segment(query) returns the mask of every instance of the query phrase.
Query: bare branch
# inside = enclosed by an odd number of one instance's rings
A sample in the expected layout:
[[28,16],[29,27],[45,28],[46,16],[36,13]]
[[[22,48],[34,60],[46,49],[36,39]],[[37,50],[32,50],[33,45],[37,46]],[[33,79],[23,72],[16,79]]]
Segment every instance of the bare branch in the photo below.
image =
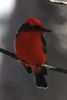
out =
[[52,66],[47,65],[43,64],[42,67],[43,65],[44,71],[46,67],[49,71],[50,70],[63,73],[66,74],[67,74],[67,69],[54,67]]
[[[48,71],[49,70],[50,70],[63,73],[66,74],[67,74],[67,69],[54,67],[49,65],[43,64],[42,65],[43,69],[45,70],[46,67]],[[17,60],[19,60],[15,54],[11,52],[4,49],[0,48],[0,52],[9,56]],[[22,62],[24,62],[23,60]]]
[[9,56],[15,59],[18,59],[16,55],[13,53],[4,49],[0,48],[0,52]]

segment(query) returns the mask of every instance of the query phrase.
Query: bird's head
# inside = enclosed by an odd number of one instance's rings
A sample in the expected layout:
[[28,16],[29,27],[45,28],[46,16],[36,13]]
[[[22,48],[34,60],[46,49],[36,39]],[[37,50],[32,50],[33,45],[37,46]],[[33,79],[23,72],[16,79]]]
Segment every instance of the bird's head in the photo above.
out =
[[39,20],[35,18],[28,18],[24,23],[23,25],[22,23],[22,25],[18,31],[18,32],[25,31],[31,31],[31,30],[35,31],[39,31],[43,33],[44,32],[51,32],[51,30],[47,29],[45,25]]
[[45,25],[39,20],[35,18],[28,18],[25,22],[25,24],[29,25],[31,28],[35,30],[39,30],[43,32],[51,32],[51,30],[47,29]]

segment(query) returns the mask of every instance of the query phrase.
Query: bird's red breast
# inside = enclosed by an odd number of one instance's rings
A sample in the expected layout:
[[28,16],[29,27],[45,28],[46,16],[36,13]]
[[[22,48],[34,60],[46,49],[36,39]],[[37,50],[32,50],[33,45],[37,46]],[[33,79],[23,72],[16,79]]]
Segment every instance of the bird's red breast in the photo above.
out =
[[24,32],[20,32],[20,33],[16,38],[15,42],[16,54],[19,59],[23,60],[29,64],[31,65],[44,64],[47,60],[47,56],[43,51],[43,45],[41,39],[41,33],[40,35],[38,31],[32,31],[26,32],[28,31]]

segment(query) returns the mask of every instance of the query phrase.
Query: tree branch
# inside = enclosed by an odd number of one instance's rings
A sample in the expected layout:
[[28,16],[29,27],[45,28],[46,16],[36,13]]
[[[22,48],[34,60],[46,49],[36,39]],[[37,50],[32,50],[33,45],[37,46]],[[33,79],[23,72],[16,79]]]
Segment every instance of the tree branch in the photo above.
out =
[[[42,64],[43,69],[45,70],[46,67],[48,71],[49,70],[50,70],[63,73],[66,74],[67,74],[67,69],[61,68],[59,68],[51,66],[44,64]],[[15,54],[11,52],[4,49],[0,48],[0,52],[9,56],[17,60],[19,60]],[[23,60],[22,62],[24,62]]]
[[0,52],[9,56],[15,59],[18,59],[16,55],[13,53],[4,49],[0,48]]
[[63,73],[66,74],[67,74],[67,69],[61,68],[59,68],[51,66],[44,64],[43,65],[42,64],[44,71],[46,67],[49,71],[50,70]]

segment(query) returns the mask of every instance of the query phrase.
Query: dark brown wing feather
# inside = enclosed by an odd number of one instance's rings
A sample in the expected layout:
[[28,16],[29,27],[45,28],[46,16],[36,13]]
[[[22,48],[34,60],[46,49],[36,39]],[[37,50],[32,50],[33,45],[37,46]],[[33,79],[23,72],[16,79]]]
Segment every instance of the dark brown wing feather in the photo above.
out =
[[41,38],[43,45],[43,49],[44,53],[48,54],[47,53],[46,44],[46,41],[44,37],[43,38],[43,34]]

